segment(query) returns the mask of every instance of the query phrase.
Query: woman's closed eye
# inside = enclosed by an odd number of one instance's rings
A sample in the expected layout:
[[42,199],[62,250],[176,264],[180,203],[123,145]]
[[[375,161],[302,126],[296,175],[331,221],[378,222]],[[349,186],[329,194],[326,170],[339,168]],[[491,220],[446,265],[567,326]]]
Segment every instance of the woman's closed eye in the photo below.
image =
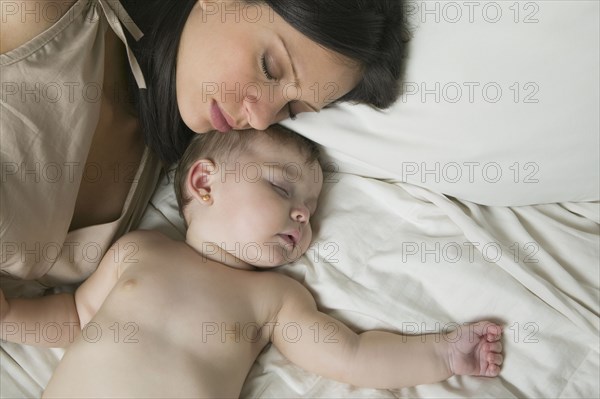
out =
[[270,81],[275,81],[276,79],[272,74],[269,69],[267,65],[267,59],[266,55],[263,55],[262,58],[261,62],[262,64],[262,70],[265,77]]
[[[261,65],[262,71],[264,75],[267,80],[277,82],[278,78],[274,74],[271,67],[273,62],[271,58],[268,59],[267,55],[263,54],[261,60]],[[295,120],[298,113],[302,112],[311,111],[315,111],[311,109],[306,110],[302,110],[299,112],[294,112],[293,108],[294,104],[299,103],[298,101],[292,101],[287,102],[287,111],[289,119]]]
[[[272,81],[277,81],[277,78],[273,76],[268,65],[267,64],[267,56],[263,55],[261,60],[261,64],[263,73],[267,80]],[[291,101],[287,103],[288,115],[288,117],[293,120],[296,119],[296,113],[292,110],[292,106],[294,102],[295,101]]]

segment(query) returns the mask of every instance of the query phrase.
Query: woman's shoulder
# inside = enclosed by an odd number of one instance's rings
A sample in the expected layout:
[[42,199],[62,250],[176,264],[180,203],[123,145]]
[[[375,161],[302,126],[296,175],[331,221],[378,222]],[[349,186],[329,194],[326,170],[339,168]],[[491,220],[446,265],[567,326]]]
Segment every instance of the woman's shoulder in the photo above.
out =
[[63,16],[64,16],[78,0],[30,0],[26,1],[0,0],[0,8],[2,11],[2,17],[0,20],[0,55],[15,49],[34,38],[52,26]]

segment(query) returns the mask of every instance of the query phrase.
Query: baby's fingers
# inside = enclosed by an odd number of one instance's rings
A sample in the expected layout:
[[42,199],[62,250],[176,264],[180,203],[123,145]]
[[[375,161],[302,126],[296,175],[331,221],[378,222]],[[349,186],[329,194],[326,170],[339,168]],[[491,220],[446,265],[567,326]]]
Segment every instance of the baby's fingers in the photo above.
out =
[[483,370],[484,371],[480,374],[487,377],[495,377],[499,375],[500,371],[500,367],[503,362],[503,356],[499,353],[495,353],[491,352],[486,354],[485,358],[485,362],[482,366]]
[[487,321],[482,321],[477,323],[472,324],[471,327],[475,333],[479,336],[485,336],[487,341],[491,342],[499,340],[502,334],[502,327],[494,323]]
[[498,341],[495,342],[487,343],[487,349],[489,352],[500,353],[502,352],[502,347],[503,349],[502,343]]
[[500,366],[503,362],[503,355],[502,355],[498,353],[489,353],[487,356],[487,360],[490,365],[495,365]]
[[493,342],[498,341],[501,339],[502,335],[501,331],[499,334],[495,334],[491,333],[486,334],[486,340],[489,342]]
[[499,375],[500,371],[500,366],[495,364],[489,364],[484,374],[487,377],[495,377]]

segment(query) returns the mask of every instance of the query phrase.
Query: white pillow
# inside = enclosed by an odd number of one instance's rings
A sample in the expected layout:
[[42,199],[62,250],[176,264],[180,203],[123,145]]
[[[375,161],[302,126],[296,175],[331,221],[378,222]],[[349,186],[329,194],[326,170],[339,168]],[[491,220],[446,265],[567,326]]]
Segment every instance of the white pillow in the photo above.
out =
[[388,178],[426,187],[432,190],[481,204],[509,206],[570,201],[594,201],[599,199],[600,139],[599,113],[600,1],[520,1],[446,2],[418,1],[407,4],[414,29],[404,86],[406,92],[390,110],[379,112],[365,106],[341,105],[314,115],[303,114],[285,125],[322,144],[331,160],[343,171],[378,178]]

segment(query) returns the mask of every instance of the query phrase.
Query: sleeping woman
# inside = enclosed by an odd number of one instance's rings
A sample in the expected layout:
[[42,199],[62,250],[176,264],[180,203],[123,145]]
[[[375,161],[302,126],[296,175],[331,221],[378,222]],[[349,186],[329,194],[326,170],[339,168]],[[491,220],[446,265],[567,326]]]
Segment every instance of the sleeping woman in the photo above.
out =
[[63,1],[37,0],[25,2],[2,2],[2,20],[0,30],[1,101],[0,158],[2,177],[0,196],[0,262],[3,287],[29,281],[28,288],[40,292],[55,285],[81,282],[96,269],[105,252],[115,240],[136,226],[157,183],[161,167],[179,160],[193,134],[217,130],[261,129],[302,112],[316,112],[337,101],[352,101],[386,109],[397,97],[406,35],[401,1],[271,0],[182,0],[174,1],[152,0],[76,0]]

